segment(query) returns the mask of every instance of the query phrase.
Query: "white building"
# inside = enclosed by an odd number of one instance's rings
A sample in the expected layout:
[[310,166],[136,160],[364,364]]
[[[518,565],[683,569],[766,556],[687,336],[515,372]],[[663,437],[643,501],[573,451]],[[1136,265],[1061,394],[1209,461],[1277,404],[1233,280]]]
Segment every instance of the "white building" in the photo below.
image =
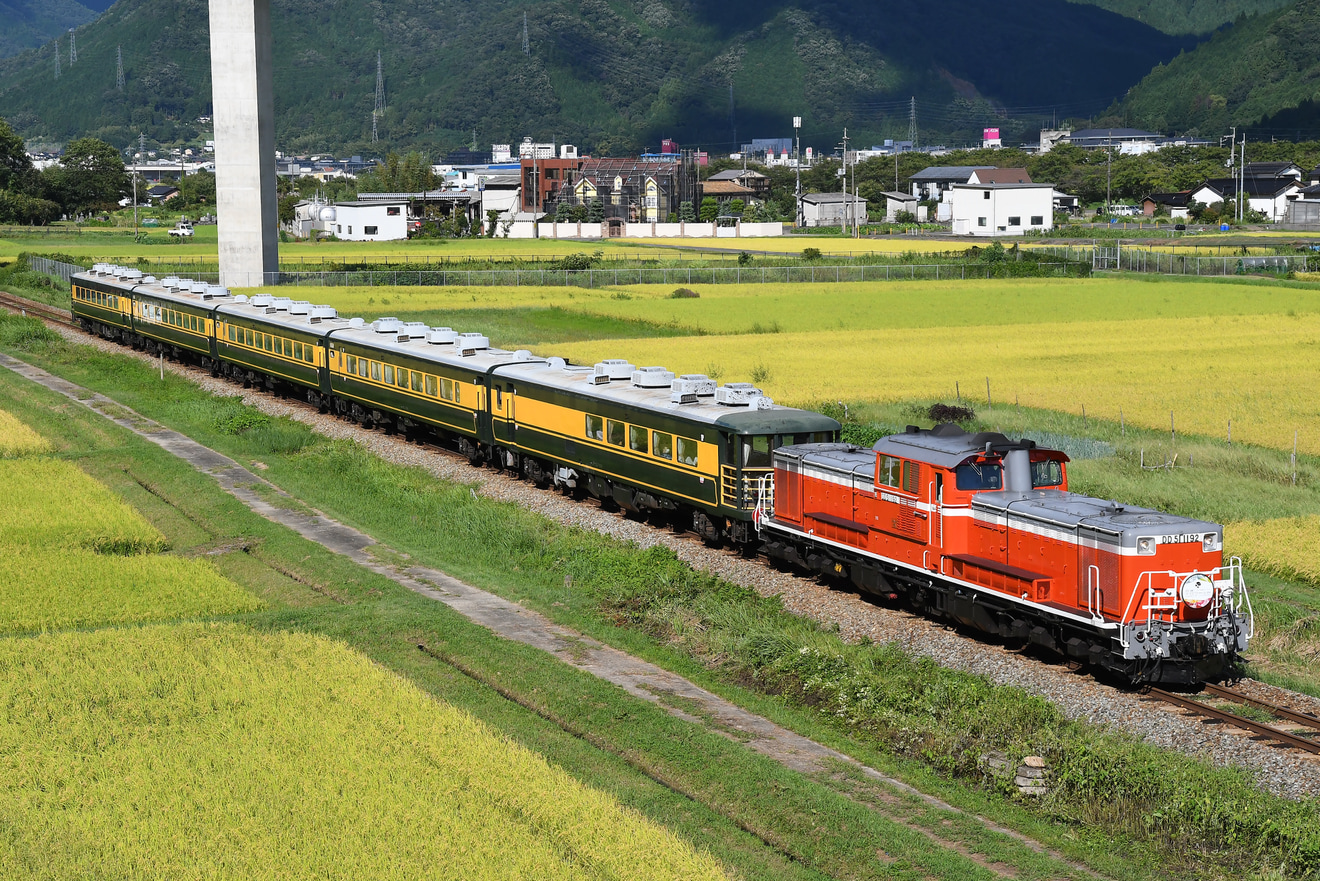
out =
[[957,235],[994,236],[1018,235],[1037,230],[1053,229],[1053,188],[1052,184],[998,183],[980,184],[955,184],[950,187],[947,198],[951,206],[952,232]]
[[406,239],[408,231],[408,208],[406,202],[371,202],[356,201],[336,203],[334,222],[326,222],[326,229],[342,241],[385,241]]

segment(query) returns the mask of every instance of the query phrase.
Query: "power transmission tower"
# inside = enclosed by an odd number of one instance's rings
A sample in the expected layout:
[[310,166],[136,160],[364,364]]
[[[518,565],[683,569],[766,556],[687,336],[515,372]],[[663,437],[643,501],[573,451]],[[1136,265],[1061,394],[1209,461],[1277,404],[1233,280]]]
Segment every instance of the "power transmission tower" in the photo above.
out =
[[736,130],[734,95],[734,89],[731,80],[729,86],[729,119],[731,127],[733,144],[736,150],[741,151],[741,146],[738,141]]
[[76,63],[77,59],[76,40],[76,35],[73,28],[69,28],[70,44],[70,66]]
[[117,46],[116,82],[117,90],[122,93],[124,89],[124,77],[122,61],[122,46]]
[[916,149],[918,141],[918,135],[915,97],[913,96],[910,100],[909,124],[908,137],[912,149]]
[[140,133],[139,138],[139,153],[141,157],[145,157],[145,133]]
[[58,80],[61,75],[61,63],[59,42],[58,44],[58,37],[56,41],[54,56],[55,60],[55,79]]
[[372,115],[372,143],[376,143],[378,139],[378,120],[385,111],[385,102],[383,76],[383,68],[381,52],[378,50],[375,104]]
[[524,12],[524,16],[522,44],[523,51],[525,56],[530,57],[530,48],[527,12]]

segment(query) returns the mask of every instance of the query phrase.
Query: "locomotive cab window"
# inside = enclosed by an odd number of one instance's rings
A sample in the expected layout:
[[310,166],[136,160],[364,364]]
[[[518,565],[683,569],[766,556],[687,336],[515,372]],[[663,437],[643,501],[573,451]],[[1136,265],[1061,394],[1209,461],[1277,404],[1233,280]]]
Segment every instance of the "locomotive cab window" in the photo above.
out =
[[1063,485],[1063,470],[1062,465],[1058,460],[1050,460],[1031,462],[1031,475],[1033,488],[1052,487]]
[[1002,490],[1002,467],[997,464],[988,464],[966,463],[958,466],[955,470],[957,489],[967,491],[990,490]]
[[604,439],[604,421],[602,417],[586,414],[585,419],[585,425],[586,437],[599,441]]

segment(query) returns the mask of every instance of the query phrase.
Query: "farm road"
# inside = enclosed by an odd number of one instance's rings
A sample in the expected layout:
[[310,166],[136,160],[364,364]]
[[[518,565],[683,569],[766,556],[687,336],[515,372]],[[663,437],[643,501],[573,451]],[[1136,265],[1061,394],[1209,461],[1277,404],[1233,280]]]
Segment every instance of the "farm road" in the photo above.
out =
[[[428,567],[386,565],[381,558],[401,556],[385,548],[368,535],[313,510],[228,457],[143,416],[116,401],[1,353],[0,365],[74,401],[159,446],[217,480],[221,487],[259,514],[419,594],[438,601],[505,638],[541,649],[559,660],[612,683],[682,719],[744,742],[747,746],[793,770],[808,774],[828,774],[841,764],[936,809],[964,815],[960,809],[863,764],[849,756],[783,728],[728,701],[671,672],[600,643],[525,608]],[[1049,855],[1085,877],[1096,877],[1093,872],[1018,832],[975,815],[967,815],[982,826]],[[937,846],[958,848],[954,843],[932,837]],[[268,499],[290,502],[287,508]]]

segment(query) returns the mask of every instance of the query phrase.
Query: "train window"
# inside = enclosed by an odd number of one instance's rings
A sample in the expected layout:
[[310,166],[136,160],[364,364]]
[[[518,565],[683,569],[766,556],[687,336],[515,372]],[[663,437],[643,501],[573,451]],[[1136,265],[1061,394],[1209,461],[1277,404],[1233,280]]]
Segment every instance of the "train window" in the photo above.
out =
[[410,376],[411,386],[412,391],[420,393],[423,391],[423,385],[424,375],[417,371],[413,371]]
[[380,381],[382,374],[382,365],[380,362],[372,361],[370,363],[370,375],[372,380]]
[[356,373],[357,367],[357,358],[354,356],[345,354],[344,358],[345,368],[345,373],[352,374]]
[[696,466],[698,462],[698,445],[696,441],[679,436],[676,440],[677,446],[677,459],[680,464],[691,466]]
[[438,390],[437,377],[430,375],[425,375],[425,393],[430,396],[434,397],[438,396]]
[[367,359],[361,358],[357,358],[357,374],[362,378],[367,378],[369,374],[369,369],[370,363]]
[[266,333],[264,341],[264,348],[266,352],[274,352],[274,337]]
[[315,363],[315,359],[313,346],[310,344],[304,344],[303,349],[303,359],[308,363]]
[[293,342],[292,344],[291,356],[296,360],[302,361],[303,353],[303,345],[299,342]]
[[998,465],[968,463],[958,466],[955,470],[957,490],[998,490],[1002,488],[1002,468]]
[[652,451],[655,456],[668,460],[672,460],[673,456],[673,436],[669,434],[660,432],[652,432]]
[[589,414],[586,414],[585,418],[586,430],[586,437],[590,439],[599,440],[604,440],[604,421],[601,417]]
[[629,449],[645,454],[648,450],[648,430],[644,428],[636,426],[629,426],[628,432],[629,438]]
[[495,398],[494,409],[502,411],[503,407],[503,389],[498,387],[495,390]]
[[619,446],[623,446],[625,441],[625,424],[612,420],[606,420],[606,441],[611,444]]
[[247,347],[253,347],[254,339],[253,331],[249,329],[244,329],[244,342]]
[[393,366],[386,363],[383,367],[383,374],[384,382],[387,384],[393,385],[395,381],[395,371]]
[[901,471],[902,459],[890,456],[881,456],[879,461],[875,479],[876,485],[883,485],[898,488],[901,484]]
[[453,386],[453,401],[457,403],[461,402],[462,397],[461,390],[462,387],[460,383],[454,381]]
[[771,460],[772,438],[768,436],[755,436],[741,438],[743,467],[760,468],[766,468],[771,467]]
[[903,488],[907,493],[917,494],[920,489],[920,466],[918,462],[903,461]]
[[231,325],[229,325],[227,329],[227,333],[228,339],[232,342],[237,342],[237,328]]
[[409,387],[409,373],[408,369],[398,368],[396,372],[396,384],[400,387],[406,389]]
[[275,354],[282,355],[291,354],[291,349],[286,351],[285,347],[286,341],[282,338],[273,338],[273,350]]
[[440,398],[447,400],[455,400],[455,384],[451,379],[440,378]]
[[1031,463],[1032,488],[1060,486],[1063,482],[1063,471],[1061,463],[1056,460],[1045,460]]

